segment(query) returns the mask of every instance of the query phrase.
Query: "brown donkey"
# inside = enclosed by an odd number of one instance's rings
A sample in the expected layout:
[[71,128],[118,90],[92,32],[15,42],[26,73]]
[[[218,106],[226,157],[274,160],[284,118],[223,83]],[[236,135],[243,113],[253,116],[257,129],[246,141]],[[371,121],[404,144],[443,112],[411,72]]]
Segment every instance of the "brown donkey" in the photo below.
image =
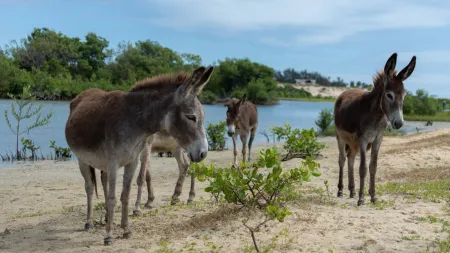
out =
[[348,185],[351,199],[355,194],[354,171],[353,169],[355,157],[359,151],[360,155],[360,167],[359,171],[360,179],[360,184],[358,206],[364,204],[364,182],[367,171],[366,158],[366,152],[372,148],[369,167],[370,177],[369,193],[371,197],[371,202],[374,203],[377,201],[375,194],[375,178],[377,167],[378,154],[382,141],[384,131],[389,121],[393,128],[397,129],[401,128],[404,123],[403,116],[403,102],[406,94],[403,83],[412,73],[416,64],[416,58],[414,55],[409,64],[401,71],[397,74],[395,70],[397,55],[395,52],[387,61],[384,68],[384,72],[378,72],[374,77],[374,87],[372,91],[363,91],[359,89],[350,89],[342,93],[335,102],[334,111],[334,117],[336,128],[336,134],[339,152],[339,170],[338,197],[343,197],[343,169],[347,156],[348,160]]
[[147,138],[158,132],[165,131],[175,138],[182,148],[186,150],[192,163],[202,161],[207,155],[208,145],[205,134],[203,107],[197,96],[209,80],[213,72],[213,67],[200,67],[194,71],[192,75],[183,82],[179,82],[180,75],[168,75],[158,78],[152,79],[152,85],[146,85],[149,92],[128,92],[116,91],[106,92],[96,88],[88,89],[73,99],[70,105],[70,114],[67,121],[65,131],[66,140],[73,153],[77,156],[80,170],[85,180],[85,188],[87,195],[87,218],[86,229],[92,228],[92,199],[95,183],[95,172],[93,168],[97,168],[106,173],[102,177],[102,182],[104,187],[107,217],[105,245],[110,245],[112,241],[112,229],[114,210],[116,203],[115,189],[118,169],[124,167],[123,187],[121,196],[122,208],[121,226],[124,231],[124,238],[129,238],[131,234],[128,222],[128,205],[132,178],[138,163],[139,155],[145,147]]
[[234,98],[223,106],[229,107],[226,112],[226,121],[228,128],[228,135],[232,137],[233,143],[234,161],[233,165],[237,167],[237,157],[238,153],[236,141],[237,141],[237,135],[239,135],[242,142],[242,149],[243,161],[245,162],[246,158],[247,146],[247,138],[250,131],[250,138],[248,144],[248,161],[251,162],[251,150],[258,124],[258,113],[256,105],[249,101],[246,101],[246,95],[242,99],[238,99]]

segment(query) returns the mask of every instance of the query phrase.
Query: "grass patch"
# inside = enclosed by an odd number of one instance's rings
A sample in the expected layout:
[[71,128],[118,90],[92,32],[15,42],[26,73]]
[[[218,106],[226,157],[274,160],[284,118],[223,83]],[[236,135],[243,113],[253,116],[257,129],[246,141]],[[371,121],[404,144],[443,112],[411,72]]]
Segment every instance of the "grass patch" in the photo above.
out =
[[401,239],[404,240],[412,241],[413,240],[422,240],[423,238],[419,235],[413,235],[411,236],[402,236]]
[[440,202],[440,200],[446,200],[450,199],[450,180],[434,180],[432,181],[403,182],[388,182],[383,184],[377,185],[377,191],[381,194],[387,194],[400,195],[405,196],[409,198],[417,198],[434,202]]
[[391,175],[386,176],[386,180],[391,181],[406,181],[411,182],[434,181],[445,178],[450,178],[450,168],[447,166],[440,166],[438,167],[430,168],[426,168],[415,169],[407,171],[403,171],[395,173],[389,174]]
[[15,219],[19,219],[35,217],[41,216],[45,214],[46,214],[46,212],[36,211],[38,212],[28,213],[23,213],[11,216],[10,219],[15,220]]
[[404,115],[404,119],[410,121],[421,121],[446,122],[450,122],[450,112],[438,112],[434,115]]
[[394,206],[394,201],[387,201],[381,200],[383,201],[378,201],[375,203],[370,203],[370,206],[377,210],[383,210],[387,208],[390,208]]

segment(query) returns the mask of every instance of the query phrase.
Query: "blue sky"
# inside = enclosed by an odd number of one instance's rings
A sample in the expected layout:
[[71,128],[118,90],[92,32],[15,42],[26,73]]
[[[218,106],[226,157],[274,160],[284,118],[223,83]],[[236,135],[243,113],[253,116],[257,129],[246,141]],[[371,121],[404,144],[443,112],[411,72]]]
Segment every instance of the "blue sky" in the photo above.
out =
[[338,76],[346,81],[355,80],[370,82],[375,71],[383,68],[386,60],[394,52],[398,52],[397,70],[403,69],[414,54],[418,57],[415,71],[405,83],[406,88],[413,91],[419,88],[426,89],[430,94],[450,98],[450,1],[440,0],[373,0],[369,1],[349,0],[160,0],[0,0],[0,43],[2,47],[13,39],[18,40],[30,33],[34,27],[47,27],[71,36],[83,37],[88,32],[94,32],[108,39],[114,48],[121,41],[132,42],[149,39],[180,52],[200,54],[205,65],[227,57],[246,57],[278,69],[290,67],[301,70],[318,71],[334,79]]

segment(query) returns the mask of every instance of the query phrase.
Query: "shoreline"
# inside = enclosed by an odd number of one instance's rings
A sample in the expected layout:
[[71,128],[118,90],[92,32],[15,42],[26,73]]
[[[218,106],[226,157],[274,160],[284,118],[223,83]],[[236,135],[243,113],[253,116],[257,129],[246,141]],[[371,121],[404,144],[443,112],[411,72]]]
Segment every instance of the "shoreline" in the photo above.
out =
[[[65,160],[47,159],[32,161],[33,160],[21,161],[0,161],[0,170],[9,169],[16,169],[25,166],[29,166],[47,164],[49,163],[54,164],[68,164],[77,163],[77,159],[74,154],[71,159]],[[450,129],[450,122],[435,122],[442,124],[438,124],[438,127],[430,126],[419,129],[419,132],[415,131],[411,131],[405,132],[404,136],[411,136],[425,133],[429,133],[434,132],[445,129]],[[273,142],[268,142],[257,142],[252,145],[252,150],[257,150],[266,149],[274,146]],[[334,136],[316,136],[317,140],[322,143],[329,144],[334,142],[336,137]],[[210,153],[217,154],[231,152],[233,151],[232,145],[232,141],[230,139],[230,147],[221,151],[207,151]],[[170,159],[175,157],[167,157],[164,153],[163,157],[159,157],[157,152],[153,152],[151,155],[151,159],[163,159],[172,160]],[[410,124],[409,127],[415,127],[422,126],[423,122],[415,121],[417,122],[407,122]],[[282,144],[283,146],[284,141],[276,141],[275,146],[280,149],[283,149]],[[238,152],[240,156],[242,143],[238,140]],[[401,137],[403,136],[384,136],[384,138],[394,138]]]

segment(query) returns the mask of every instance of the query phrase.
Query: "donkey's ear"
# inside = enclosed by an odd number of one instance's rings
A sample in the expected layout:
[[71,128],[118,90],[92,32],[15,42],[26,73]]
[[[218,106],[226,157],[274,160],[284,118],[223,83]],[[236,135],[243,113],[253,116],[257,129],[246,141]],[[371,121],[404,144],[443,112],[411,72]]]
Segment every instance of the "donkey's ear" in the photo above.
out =
[[416,64],[416,56],[413,56],[409,64],[402,70],[399,73],[396,77],[402,81],[406,80],[413,72],[415,68]]
[[389,59],[387,61],[385,65],[384,70],[385,74],[389,77],[392,76],[393,72],[394,72],[397,60],[397,53],[393,53]]
[[193,89],[194,94],[195,94],[199,95],[202,90],[209,81],[213,73],[215,67],[211,66],[207,69],[206,69],[200,79],[194,86],[194,91]]
[[176,95],[181,99],[182,99],[188,96],[195,88],[195,86],[199,81],[202,77],[204,72],[205,72],[205,67],[201,66],[203,67],[200,67],[195,70],[194,71],[191,77],[177,89],[177,93]]
[[241,99],[241,103],[245,102],[246,100],[246,94],[244,94]]

